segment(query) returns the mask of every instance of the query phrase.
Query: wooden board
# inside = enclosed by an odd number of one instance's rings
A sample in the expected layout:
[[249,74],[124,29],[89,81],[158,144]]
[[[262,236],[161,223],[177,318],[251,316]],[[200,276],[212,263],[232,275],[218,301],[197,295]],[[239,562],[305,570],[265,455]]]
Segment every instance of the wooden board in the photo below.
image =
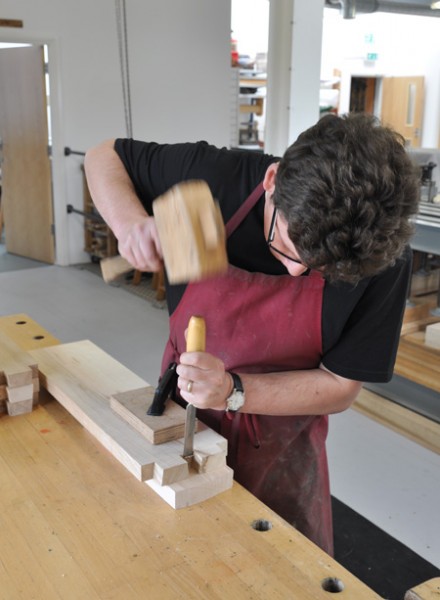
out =
[[[142,481],[155,480],[159,486],[169,486],[177,481],[192,480],[177,489],[162,490],[164,499],[176,508],[209,498],[231,487],[233,473],[225,465],[226,451],[223,438],[209,429],[209,435],[196,436],[194,445],[201,459],[211,452],[220,455],[224,467],[217,468],[218,476],[205,466],[200,473],[196,470],[189,469],[188,462],[182,458],[183,440],[172,441],[157,445],[150,444],[146,439],[110,408],[110,398],[122,392],[147,387],[148,384],[91,342],[86,340],[32,351],[32,355],[38,360],[42,384],[94,437],[138,479]],[[185,488],[189,489],[185,496]]]
[[372,392],[362,388],[352,407],[357,411],[421,445],[440,455],[440,424],[394,402]]
[[160,416],[152,416],[145,414],[151,404],[155,393],[155,388],[149,386],[142,388],[113,395],[110,400],[110,404],[111,408],[147,439],[152,444],[160,444],[169,441],[178,439],[184,437],[185,425],[185,410],[181,407],[171,400],[167,401],[164,414]]
[[33,376],[37,371],[37,366],[34,359],[24,351],[20,349],[18,345],[6,335],[0,331],[0,384],[5,384],[9,387],[17,387],[26,385],[32,383]]
[[440,350],[426,345],[423,331],[419,331],[401,336],[399,344],[395,367],[395,373],[419,384],[432,389],[437,392],[440,392]]

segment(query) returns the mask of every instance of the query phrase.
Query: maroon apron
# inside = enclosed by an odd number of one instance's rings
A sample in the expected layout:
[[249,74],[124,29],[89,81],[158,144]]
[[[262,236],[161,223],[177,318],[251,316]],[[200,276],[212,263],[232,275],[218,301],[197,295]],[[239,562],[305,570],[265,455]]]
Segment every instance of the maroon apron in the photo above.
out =
[[[170,335],[163,358],[162,373],[171,361],[178,362],[180,354],[185,351],[185,330],[192,315],[202,315],[206,322],[206,351],[220,358],[227,369],[242,373],[260,373],[318,368],[322,353],[321,315],[324,280],[318,272],[311,271],[309,276],[271,275],[247,272],[230,265],[225,275],[189,284],[170,320]],[[198,409],[197,415],[199,419],[228,439],[228,463],[234,471],[234,479],[328,553],[333,553],[333,534],[325,440],[329,422],[327,416],[271,416]],[[263,190],[261,183],[226,225],[228,236],[239,225],[261,196]]]

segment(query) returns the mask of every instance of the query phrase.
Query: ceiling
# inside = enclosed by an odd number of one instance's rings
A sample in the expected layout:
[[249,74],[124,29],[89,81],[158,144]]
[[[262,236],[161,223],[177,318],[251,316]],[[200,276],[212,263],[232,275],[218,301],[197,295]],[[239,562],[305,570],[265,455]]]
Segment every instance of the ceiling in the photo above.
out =
[[436,17],[440,17],[440,9],[435,10],[431,8],[431,4],[433,4],[433,0],[325,0],[325,6],[327,7],[339,9],[343,18],[355,18],[356,14],[361,14],[377,12],[388,12],[400,14],[405,14]]

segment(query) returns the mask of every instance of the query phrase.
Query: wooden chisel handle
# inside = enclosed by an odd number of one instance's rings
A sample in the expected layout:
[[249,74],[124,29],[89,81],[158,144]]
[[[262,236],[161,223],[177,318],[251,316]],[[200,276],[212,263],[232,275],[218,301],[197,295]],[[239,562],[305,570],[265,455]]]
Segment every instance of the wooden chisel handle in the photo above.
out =
[[204,318],[200,316],[192,316],[189,321],[187,333],[186,346],[186,351],[188,352],[205,351],[206,343],[206,326]]
[[[206,326],[203,317],[197,316],[192,316],[189,321],[188,325],[186,343],[186,352],[205,351],[206,339]],[[196,419],[196,407],[189,402],[186,409],[186,417],[183,456],[188,462],[192,459],[194,452],[194,438]]]

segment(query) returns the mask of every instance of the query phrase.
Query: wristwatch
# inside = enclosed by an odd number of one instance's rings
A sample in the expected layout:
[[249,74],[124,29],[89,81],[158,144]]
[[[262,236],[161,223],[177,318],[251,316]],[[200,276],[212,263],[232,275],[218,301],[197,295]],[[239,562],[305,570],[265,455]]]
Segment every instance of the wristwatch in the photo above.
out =
[[226,400],[226,412],[236,412],[243,407],[245,400],[245,395],[241,379],[237,374],[229,371],[230,375],[232,376],[233,382],[233,389],[230,395]]

